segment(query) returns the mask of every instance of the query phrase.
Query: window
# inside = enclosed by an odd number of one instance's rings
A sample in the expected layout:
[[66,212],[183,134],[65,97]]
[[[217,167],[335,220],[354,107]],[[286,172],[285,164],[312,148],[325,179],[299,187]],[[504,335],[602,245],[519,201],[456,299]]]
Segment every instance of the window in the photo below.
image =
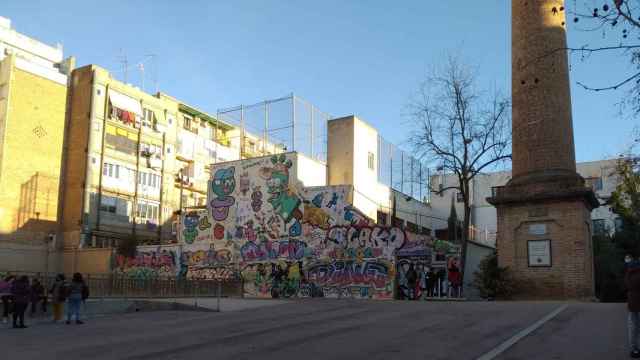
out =
[[106,162],[104,163],[103,164],[103,175],[110,178],[119,179],[120,177],[120,165],[108,163]]
[[187,130],[191,131],[192,118],[186,115],[183,115],[183,128]]
[[606,232],[605,220],[603,219],[595,219],[591,222],[593,222],[593,234],[596,235],[604,235]]
[[149,128],[152,128],[156,121],[155,113],[151,110],[147,108],[143,108],[143,118],[142,125]]
[[377,224],[380,225],[384,226],[387,225],[387,214],[383,212],[379,211],[377,211]]
[[142,155],[146,154],[151,155],[159,155],[162,153],[161,148],[161,146],[154,144],[145,143],[141,143],[140,146],[140,150]]
[[116,205],[118,199],[114,197],[108,196],[103,195],[101,199],[100,210],[105,212],[114,213],[115,215],[117,209]]
[[158,221],[158,216],[159,208],[158,204],[143,202],[138,202],[136,209],[136,217],[141,220],[154,221]]
[[463,192],[457,192],[456,197],[456,201],[459,203],[463,203],[464,201],[464,197],[462,193]]
[[138,184],[155,188],[159,188],[160,184],[160,176],[155,174],[150,173],[140,172],[138,178]]
[[121,198],[106,195],[102,195],[100,205],[100,211],[122,216],[127,217],[129,212],[129,201]]
[[591,177],[585,179],[585,185],[588,187],[592,188],[593,191],[601,191],[603,187],[602,178],[600,177]]
[[620,232],[623,231],[624,226],[623,225],[624,223],[622,219],[620,218],[616,218],[614,221],[615,226],[615,230],[616,232]]
[[410,222],[407,221],[406,226],[409,231],[414,233],[418,233],[418,225],[414,223]]
[[404,220],[396,217],[393,217],[392,222],[392,226],[397,227],[404,228]]
[[368,155],[368,168],[371,170],[375,170],[375,155],[371,152],[369,152]]

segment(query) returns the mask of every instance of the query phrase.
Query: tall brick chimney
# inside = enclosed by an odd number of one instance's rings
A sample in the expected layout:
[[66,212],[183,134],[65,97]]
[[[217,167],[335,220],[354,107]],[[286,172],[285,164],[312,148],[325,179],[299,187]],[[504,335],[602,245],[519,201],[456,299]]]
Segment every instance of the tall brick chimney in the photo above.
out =
[[583,178],[576,173],[566,41],[564,0],[512,0],[512,95],[513,167],[512,178],[506,186],[496,188],[488,201],[496,206],[498,218],[497,248],[500,266],[510,266],[522,287],[521,298],[583,298],[592,296],[594,290],[590,211],[599,204],[592,190],[585,187]]

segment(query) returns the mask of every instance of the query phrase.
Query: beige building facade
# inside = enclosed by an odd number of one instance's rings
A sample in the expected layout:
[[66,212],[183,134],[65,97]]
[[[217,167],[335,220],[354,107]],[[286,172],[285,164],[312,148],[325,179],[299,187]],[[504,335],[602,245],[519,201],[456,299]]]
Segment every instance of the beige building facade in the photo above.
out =
[[74,65],[74,58],[64,59],[62,46],[50,46],[22,34],[13,29],[10,20],[0,17],[0,240],[9,240],[21,242],[45,242],[56,230],[58,193],[66,101],[67,76]]

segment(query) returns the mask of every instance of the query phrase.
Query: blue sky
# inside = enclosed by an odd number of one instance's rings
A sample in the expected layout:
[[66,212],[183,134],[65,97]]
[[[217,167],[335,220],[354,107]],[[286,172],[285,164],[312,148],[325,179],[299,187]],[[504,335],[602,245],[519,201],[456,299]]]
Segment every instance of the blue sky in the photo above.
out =
[[[169,0],[115,1],[74,0],[61,2],[30,0],[3,0],[0,15],[11,18],[17,30],[47,43],[63,42],[66,55],[75,55],[79,65],[94,63],[110,70],[121,80],[119,57],[125,52],[131,63],[142,61],[147,54],[156,54],[159,89],[213,114],[218,109],[282,96],[293,92],[334,116],[356,114],[377,127],[388,140],[404,145],[411,129],[404,114],[406,105],[427,71],[442,63],[447,53],[457,53],[477,69],[481,86],[510,92],[510,2],[505,0],[461,1],[347,1],[333,0],[311,1],[173,1]],[[612,79],[621,78],[631,69],[623,57],[612,54],[593,57],[586,62],[575,56],[571,60],[571,74],[576,153],[578,162],[614,156],[626,146],[637,120],[619,115],[616,103],[624,95],[623,91],[602,93],[588,92],[576,86],[575,81],[581,80],[594,85],[609,85]],[[584,32],[571,26],[569,33],[570,46],[603,42],[601,33]],[[146,88],[152,91],[152,62],[147,62]],[[140,73],[130,70],[129,82],[140,84]]]

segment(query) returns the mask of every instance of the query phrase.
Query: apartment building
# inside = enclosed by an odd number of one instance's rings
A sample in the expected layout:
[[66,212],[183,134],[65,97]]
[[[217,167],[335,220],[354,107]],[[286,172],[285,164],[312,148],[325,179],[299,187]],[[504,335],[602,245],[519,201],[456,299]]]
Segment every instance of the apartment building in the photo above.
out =
[[61,233],[66,247],[109,247],[124,239],[135,238],[139,244],[175,242],[177,214],[180,209],[205,206],[210,167],[214,163],[241,159],[241,140],[248,136],[240,129],[220,121],[213,116],[163,93],[148,94],[133,86],[114,79],[109,72],[95,65],[88,65],[72,71],[69,91],[69,106],[63,168]]
[[64,58],[62,45],[50,46],[13,30],[10,19],[0,17],[0,240],[40,242],[55,234],[57,227],[59,182],[63,140],[68,76],[75,63],[73,58]]

